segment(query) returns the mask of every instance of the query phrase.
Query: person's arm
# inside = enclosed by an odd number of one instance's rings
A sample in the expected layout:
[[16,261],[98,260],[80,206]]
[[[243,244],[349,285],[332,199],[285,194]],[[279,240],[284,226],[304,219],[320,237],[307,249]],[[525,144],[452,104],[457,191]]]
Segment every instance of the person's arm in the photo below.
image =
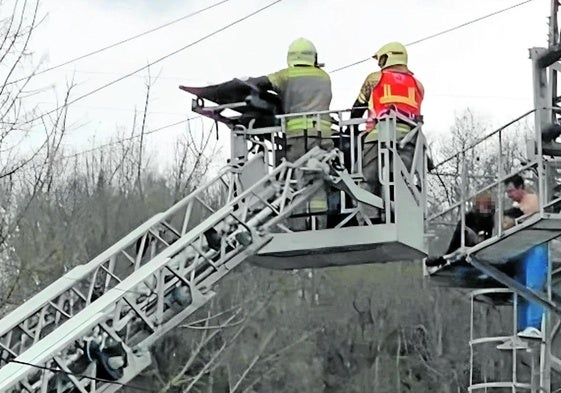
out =
[[490,238],[492,236],[494,227],[494,213],[490,213],[488,214],[477,211],[473,211],[468,213],[470,216],[466,215],[466,227],[470,228],[483,240]]
[[449,254],[455,251],[461,247],[461,222],[458,222],[454,231],[448,247],[445,253],[445,255]]
[[253,86],[262,92],[271,90],[280,93],[285,89],[288,81],[288,69],[283,69],[281,70],[267,75],[256,77],[251,77],[246,79],[245,82],[246,83]]
[[288,69],[284,69],[270,74],[265,77],[270,85],[270,89],[280,94],[285,90],[288,83],[289,76],[288,73]]
[[262,77],[248,78],[247,83],[257,88],[261,91],[275,90],[274,89],[273,85],[267,76],[260,76]]
[[482,230],[484,232],[483,236],[483,240],[489,239],[493,234],[495,219],[494,215],[487,215],[483,217],[482,229],[481,227],[478,231],[478,235]]
[[363,108],[359,108],[367,105],[361,103],[358,99],[353,103],[352,108],[350,113],[350,117],[353,118],[361,118],[366,110]]
[[367,107],[370,100],[372,90],[380,80],[380,72],[375,72],[368,75],[365,79],[361,87],[358,95],[352,107],[351,114],[351,118],[361,118],[367,109],[364,107]]
[[[465,246],[470,247],[476,243],[477,231],[479,231],[478,227],[477,222],[479,218],[476,212],[468,211],[465,216],[465,222],[464,220],[465,228]],[[445,254],[449,254],[455,251],[461,247],[461,221],[458,221],[451,240],[449,244],[448,248]]]

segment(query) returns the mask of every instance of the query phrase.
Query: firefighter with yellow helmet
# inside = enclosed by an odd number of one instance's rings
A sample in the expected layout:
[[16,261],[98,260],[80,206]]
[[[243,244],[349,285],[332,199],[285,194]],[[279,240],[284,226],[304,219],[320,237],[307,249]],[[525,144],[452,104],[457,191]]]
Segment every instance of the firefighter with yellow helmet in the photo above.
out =
[[[379,195],[381,194],[377,160],[378,154],[376,122],[393,110],[398,114],[397,127],[397,138],[401,139],[412,129],[409,123],[398,119],[404,118],[414,122],[420,119],[422,102],[424,94],[424,87],[414,76],[408,67],[408,55],[405,46],[398,42],[390,42],[381,47],[372,57],[377,61],[381,70],[372,73],[367,76],[353,105],[352,118],[362,117],[365,111],[364,107],[368,107],[367,132],[363,153],[363,174],[365,178],[367,188],[373,193]],[[407,168],[411,166],[414,150],[414,141],[406,145],[398,152]]]
[[[251,78],[248,82],[264,90],[272,90],[278,93],[281,99],[283,113],[288,114],[325,111],[329,110],[332,97],[331,83],[330,76],[320,66],[315,45],[306,38],[298,38],[290,44],[287,54],[287,68],[258,78]],[[331,137],[331,122],[329,114],[319,116],[288,117],[285,124],[286,138],[286,160],[293,162],[303,155],[317,145],[326,150],[330,150],[335,146]],[[308,207],[311,213],[321,213],[327,211],[327,199],[325,190],[321,190],[310,202]],[[324,216],[318,216],[318,228],[325,227],[327,221]],[[296,230],[304,229],[301,224],[297,226]]]
[[[298,38],[289,45],[287,56],[288,67],[263,77],[250,79],[249,82],[257,86],[261,89],[273,90],[278,93],[281,99],[283,112],[286,114],[325,111],[329,110],[332,97],[330,76],[320,67],[317,61],[317,50],[312,42],[304,38]],[[331,123],[329,115],[323,115],[319,120],[315,117],[289,117],[286,122],[287,151],[286,156],[289,161],[294,161],[305,153],[306,144],[308,149],[318,145],[329,150],[334,146],[331,137]],[[307,136],[306,140],[302,139]]]

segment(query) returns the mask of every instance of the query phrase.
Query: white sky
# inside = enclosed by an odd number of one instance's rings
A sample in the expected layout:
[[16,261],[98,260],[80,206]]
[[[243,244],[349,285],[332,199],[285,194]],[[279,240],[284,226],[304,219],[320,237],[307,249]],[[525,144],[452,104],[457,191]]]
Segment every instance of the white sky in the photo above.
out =
[[[516,3],[521,0],[396,0],[389,2],[362,0],[284,0],[267,10],[152,67],[151,74],[160,76],[152,90],[148,131],[189,117],[191,97],[177,88],[179,84],[201,85],[225,81],[234,77],[263,75],[285,67],[287,45],[294,39],[301,36],[311,39],[319,50],[319,61],[325,62],[327,71],[367,57],[388,41],[410,42]],[[447,131],[453,122],[455,113],[468,107],[497,126],[532,108],[531,64],[528,58],[528,47],[546,46],[549,0],[535,0],[512,10],[452,32],[409,47],[410,67],[427,88],[424,102],[425,132],[430,138]],[[41,0],[41,11],[48,16],[38,31],[31,45],[37,59],[44,58],[43,69],[142,32],[218,2],[209,0]],[[78,84],[73,95],[77,97],[149,63],[271,2],[264,0],[232,0],[204,13],[121,46],[36,77],[33,87],[53,85],[61,96],[67,81],[73,77]],[[64,144],[77,151],[90,147],[95,135],[95,143],[101,143],[116,133],[118,125],[130,127],[134,109],[144,107],[145,71],[74,104],[70,112],[70,122],[75,126]],[[350,107],[366,74],[378,69],[372,60],[332,75],[334,97],[331,109]],[[186,130],[182,125],[153,134],[149,139],[163,157],[172,155],[174,138]],[[45,111],[56,106],[55,94],[50,90],[39,99]]]

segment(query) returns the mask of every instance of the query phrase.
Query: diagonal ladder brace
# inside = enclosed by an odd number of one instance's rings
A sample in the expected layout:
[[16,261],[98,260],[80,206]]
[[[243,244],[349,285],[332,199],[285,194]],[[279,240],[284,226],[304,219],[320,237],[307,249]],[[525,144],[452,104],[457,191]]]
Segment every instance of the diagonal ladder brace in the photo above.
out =
[[[16,360],[39,365],[57,364],[60,369],[66,367],[75,355],[74,343],[97,334],[95,330],[100,328],[130,349],[136,349],[142,355],[159,338],[207,302],[215,294],[210,290],[216,282],[270,241],[271,235],[265,230],[286,217],[294,208],[308,199],[324,184],[326,172],[305,166],[310,159],[328,160],[334,154],[324,152],[316,148],[293,164],[285,164],[227,203],[162,251],[81,311],[18,356]],[[48,386],[54,376],[45,374],[36,376],[34,366],[9,363],[0,370],[0,389],[26,389],[33,393],[43,391],[41,386]],[[205,250],[198,247],[207,230],[225,225],[234,225],[233,230],[224,234],[224,243],[232,246]],[[69,379],[68,383],[87,392],[112,392],[118,389],[117,385],[103,384],[89,386],[77,376]],[[314,180],[296,191],[294,181],[288,181],[295,175],[290,167],[299,170],[311,170],[317,172]],[[269,196],[274,199],[265,209],[254,209],[254,205],[263,203],[253,196],[263,190],[275,190],[275,184],[283,184],[285,188]],[[130,357],[136,365],[131,365],[120,381],[125,382],[133,378],[149,364],[149,358],[136,363],[136,355]],[[180,310],[166,305],[174,298],[180,302],[183,288],[190,294],[190,304],[184,304]],[[129,334],[120,330],[145,326]]]
[[349,174],[345,171],[337,170],[337,175],[332,181],[333,186],[352,195],[354,199],[358,201],[377,208],[382,209],[384,208],[384,202],[382,198],[367,191],[356,184]]
[[524,285],[499,270],[491,264],[478,259],[473,256],[467,256],[467,261],[475,267],[497,281],[509,288],[513,289],[518,294],[528,300],[540,304],[556,314],[561,315],[561,307],[554,302],[547,299],[542,293],[538,293],[528,288]]

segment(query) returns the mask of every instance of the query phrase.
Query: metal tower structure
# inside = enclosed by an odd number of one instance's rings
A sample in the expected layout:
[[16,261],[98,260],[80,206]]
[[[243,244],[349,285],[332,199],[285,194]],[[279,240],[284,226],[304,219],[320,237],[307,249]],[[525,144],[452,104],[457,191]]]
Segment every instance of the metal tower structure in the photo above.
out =
[[[549,21],[548,48],[533,47],[529,51],[532,66],[534,109],[472,144],[444,163],[461,167],[459,189],[449,207],[428,217],[427,227],[439,233],[459,221],[462,229],[462,246],[454,255],[450,255],[451,263],[427,272],[433,282],[440,285],[471,289],[472,319],[470,343],[471,360],[470,391],[551,393],[559,390],[560,386],[552,386],[552,372],[561,373],[561,349],[558,335],[561,324],[561,301],[559,261],[553,260],[550,246],[546,285],[543,292],[528,289],[512,277],[512,266],[516,258],[537,245],[551,242],[561,234],[561,144],[555,141],[561,134],[561,98],[558,93],[558,74],[561,70],[561,46],[558,27],[558,0],[552,0]],[[541,340],[527,340],[527,347],[514,348],[508,353],[509,361],[500,363],[509,365],[509,373],[503,374],[486,369],[479,373],[479,379],[475,378],[477,351],[485,345],[495,345],[506,339],[516,341],[516,315],[520,297],[541,304],[545,309]],[[503,213],[506,203],[504,195],[504,181],[517,173],[531,181],[539,197],[539,212],[521,217],[514,227],[506,230],[502,227]],[[472,247],[465,247],[465,213],[473,205],[475,196],[483,192],[491,192],[497,204],[494,236]],[[513,331],[507,333],[477,336],[474,310],[481,299],[496,306],[505,303],[512,308],[514,323]],[[526,135],[527,154],[521,162],[515,163],[506,156],[503,148],[512,128],[521,122],[533,123],[533,131]],[[492,180],[475,182],[469,168],[471,159],[478,157],[480,150],[496,151],[496,161],[492,163]],[[432,238],[432,254],[442,252],[444,244]],[[479,351],[489,357],[491,350]]]

